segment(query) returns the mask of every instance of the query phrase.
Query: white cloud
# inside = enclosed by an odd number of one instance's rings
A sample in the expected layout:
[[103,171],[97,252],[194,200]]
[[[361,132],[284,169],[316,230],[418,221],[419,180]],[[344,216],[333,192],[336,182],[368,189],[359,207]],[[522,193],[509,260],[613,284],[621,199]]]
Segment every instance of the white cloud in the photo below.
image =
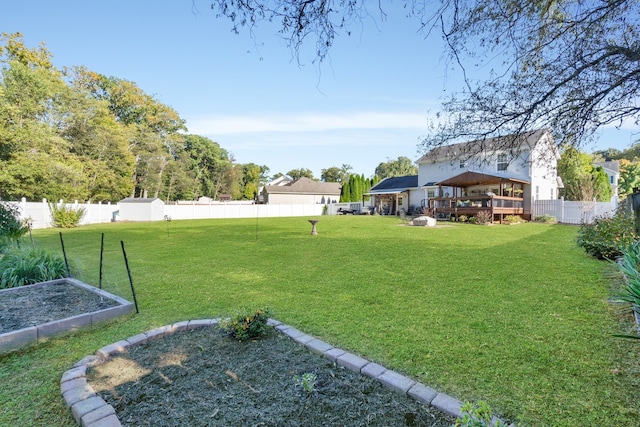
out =
[[392,112],[357,112],[355,113],[332,114],[322,113],[287,113],[277,114],[273,113],[258,115],[214,115],[188,120],[187,124],[190,133],[216,136],[265,132],[291,133],[327,132],[345,130],[367,130],[394,129],[413,130],[423,133],[427,126],[427,114]]

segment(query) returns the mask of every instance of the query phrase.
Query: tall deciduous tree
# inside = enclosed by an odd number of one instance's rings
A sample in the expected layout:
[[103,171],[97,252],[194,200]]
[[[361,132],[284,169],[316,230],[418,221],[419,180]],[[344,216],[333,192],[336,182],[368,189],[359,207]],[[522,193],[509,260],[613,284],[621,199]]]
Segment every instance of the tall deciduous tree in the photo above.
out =
[[640,188],[640,161],[632,161],[625,159],[620,159],[620,178],[618,183],[619,187],[619,193],[622,197],[632,193],[634,189]]
[[286,175],[287,175],[293,179],[298,179],[302,177],[305,177],[310,179],[314,179],[313,174],[313,172],[309,169],[303,168],[299,168],[301,169],[294,169],[289,171]]
[[601,167],[597,167],[592,164],[592,156],[578,150],[573,147],[567,147],[563,152],[558,163],[558,175],[562,178],[565,188],[560,192],[566,200],[590,202],[594,200],[603,201],[610,201],[612,194],[612,189],[608,179],[607,175]]
[[382,162],[375,168],[375,175],[382,179],[389,177],[412,175],[416,175],[418,172],[418,167],[407,157],[401,156],[394,160],[390,160],[386,162]]
[[325,182],[340,182],[338,183],[346,182],[349,178],[350,173],[351,175],[352,166],[344,163],[341,167],[333,166],[326,169],[321,169],[321,180]]
[[65,83],[60,72],[51,65],[50,54],[44,46],[30,50],[24,45],[21,34],[3,34],[0,38],[4,43],[0,48],[0,62],[2,79],[0,83],[0,197],[12,199],[26,197],[30,199],[66,197],[84,199],[88,196],[87,178],[83,171],[83,164],[77,156],[69,151],[69,143],[59,135],[59,119],[66,114],[60,110],[63,100],[69,96],[69,89]]

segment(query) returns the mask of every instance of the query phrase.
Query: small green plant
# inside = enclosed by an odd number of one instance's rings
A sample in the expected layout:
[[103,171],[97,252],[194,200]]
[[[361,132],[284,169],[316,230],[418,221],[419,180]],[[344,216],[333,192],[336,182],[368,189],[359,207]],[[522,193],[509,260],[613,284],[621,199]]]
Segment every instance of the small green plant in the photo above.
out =
[[581,247],[589,254],[599,259],[614,259],[622,255],[622,250],[627,247],[638,239],[635,227],[635,221],[632,213],[625,208],[620,208],[611,216],[600,216],[595,218],[591,224],[582,224],[578,232],[576,243]]
[[227,334],[240,341],[244,341],[259,338],[265,336],[270,328],[267,323],[270,316],[270,310],[267,308],[262,308],[251,312],[247,310],[237,314],[233,317],[223,320],[219,325]]
[[468,217],[465,215],[461,215],[458,217],[458,221],[461,222],[466,222],[468,221]]
[[66,266],[63,258],[52,254],[43,250],[35,248],[27,249],[15,249],[4,254],[0,259],[0,289],[16,287],[64,277],[66,276]]
[[299,375],[294,376],[294,380],[298,386],[299,384],[305,392],[310,394],[315,391],[315,386],[317,378],[317,375],[313,373],[305,373],[301,376],[297,376]]
[[86,209],[82,207],[73,208],[62,203],[58,204],[49,203],[49,207],[52,219],[52,223],[55,227],[62,228],[72,228],[77,227],[86,214]]
[[454,425],[458,427],[503,427],[506,425],[501,421],[494,418],[491,408],[485,401],[478,401],[478,403],[474,404],[470,402],[466,402],[461,406],[462,417],[457,419]]
[[538,222],[554,224],[558,222],[557,221],[556,217],[548,214],[544,214],[535,217],[535,221]]

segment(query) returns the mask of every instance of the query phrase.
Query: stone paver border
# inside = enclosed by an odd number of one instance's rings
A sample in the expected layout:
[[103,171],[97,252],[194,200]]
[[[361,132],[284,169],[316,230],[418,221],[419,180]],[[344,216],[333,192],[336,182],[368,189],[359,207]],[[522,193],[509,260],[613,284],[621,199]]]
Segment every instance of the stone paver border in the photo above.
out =
[[[67,283],[99,295],[105,298],[116,301],[118,305],[92,312],[85,313],[13,331],[0,334],[0,353],[12,351],[25,347],[45,338],[61,334],[68,331],[90,326],[130,313],[133,309],[133,304],[125,299],[72,278],[63,278],[25,286],[34,287],[40,287],[54,285],[62,283]],[[0,290],[0,292],[20,292],[23,287]]]
[[[128,348],[181,331],[198,328],[216,326],[220,319],[202,319],[198,320],[184,321],[154,329],[108,345],[97,350],[95,354],[84,357],[69,370],[64,373],[61,379],[61,393],[75,420],[81,427],[119,427],[121,424],[112,406],[108,404],[91,388],[86,379],[87,368],[102,362],[114,354],[127,352]],[[346,368],[376,379],[382,384],[399,393],[407,395],[423,403],[431,405],[442,411],[455,417],[460,417],[462,403],[454,398],[439,392],[412,379],[354,354],[342,350],[306,334],[291,326],[286,325],[274,319],[270,319],[269,324],[282,333],[316,353],[320,354]]]

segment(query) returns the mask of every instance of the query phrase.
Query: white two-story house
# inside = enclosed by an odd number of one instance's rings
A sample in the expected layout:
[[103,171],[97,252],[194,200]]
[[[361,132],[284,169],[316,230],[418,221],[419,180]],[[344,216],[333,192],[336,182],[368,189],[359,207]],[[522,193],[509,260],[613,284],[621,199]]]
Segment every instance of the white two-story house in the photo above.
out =
[[[495,221],[501,221],[505,215],[519,215],[525,218],[530,218],[534,199],[557,199],[560,181],[557,176],[556,168],[558,155],[551,133],[545,129],[511,136],[460,143],[436,148],[428,152],[418,160],[418,188],[402,188],[407,197],[395,199],[395,210],[414,211],[426,206],[438,217],[473,216],[482,210],[490,212]],[[371,189],[371,194],[376,194],[376,190],[386,182],[384,180]],[[394,189],[386,185],[387,196],[393,196]]]

